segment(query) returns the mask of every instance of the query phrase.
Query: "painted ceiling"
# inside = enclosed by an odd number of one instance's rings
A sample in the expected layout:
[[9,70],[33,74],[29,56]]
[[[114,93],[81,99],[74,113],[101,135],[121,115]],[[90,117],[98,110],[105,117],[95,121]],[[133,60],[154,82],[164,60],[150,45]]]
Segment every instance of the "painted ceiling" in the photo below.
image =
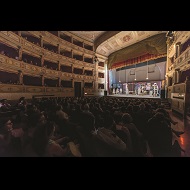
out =
[[104,33],[106,32],[104,31],[69,31],[72,33],[84,39],[94,43],[94,42],[98,37]]
[[131,45],[139,42],[152,36],[162,33],[166,33],[168,31],[71,31],[69,32],[73,33],[78,36],[94,43],[96,51],[96,53],[100,54],[107,57],[111,54],[115,52]]

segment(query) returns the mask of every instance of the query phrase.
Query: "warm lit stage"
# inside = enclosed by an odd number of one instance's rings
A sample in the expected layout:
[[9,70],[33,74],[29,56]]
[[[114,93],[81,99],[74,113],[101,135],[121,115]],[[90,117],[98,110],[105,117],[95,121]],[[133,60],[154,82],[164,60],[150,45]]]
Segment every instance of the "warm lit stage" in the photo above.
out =
[[113,94],[109,95],[109,94],[106,96],[115,97],[119,97],[134,98],[151,98],[152,100],[152,98],[156,99],[160,99],[160,96],[154,96],[156,97],[149,95],[142,95],[128,94],[129,95],[123,94]]

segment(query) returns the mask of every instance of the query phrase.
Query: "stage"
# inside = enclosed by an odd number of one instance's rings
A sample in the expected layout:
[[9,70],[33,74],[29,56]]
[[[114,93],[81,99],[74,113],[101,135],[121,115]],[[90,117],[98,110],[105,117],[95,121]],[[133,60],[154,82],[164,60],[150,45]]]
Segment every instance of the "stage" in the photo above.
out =
[[155,97],[151,95],[141,95],[129,94],[125,95],[127,94],[110,94],[109,96],[109,94],[106,96],[113,97],[119,97],[134,98],[145,98],[156,99],[160,99],[160,94],[159,96],[155,96]]

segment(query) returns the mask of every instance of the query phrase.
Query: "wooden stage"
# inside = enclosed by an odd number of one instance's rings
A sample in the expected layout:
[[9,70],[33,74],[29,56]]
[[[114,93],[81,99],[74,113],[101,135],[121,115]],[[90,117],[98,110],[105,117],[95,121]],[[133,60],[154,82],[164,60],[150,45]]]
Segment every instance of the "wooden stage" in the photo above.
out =
[[106,96],[111,97],[119,97],[134,98],[145,98],[156,99],[160,99],[160,96],[155,96],[155,97],[151,95],[142,95],[128,94],[129,95],[123,94],[110,94],[109,96],[109,94]]

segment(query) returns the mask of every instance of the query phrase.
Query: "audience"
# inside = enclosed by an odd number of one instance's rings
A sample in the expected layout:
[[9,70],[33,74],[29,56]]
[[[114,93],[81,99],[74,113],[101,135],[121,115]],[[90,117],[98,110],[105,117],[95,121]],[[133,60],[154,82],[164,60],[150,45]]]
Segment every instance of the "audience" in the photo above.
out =
[[[11,104],[5,99],[0,101],[0,110],[1,114],[0,121],[0,156],[59,157],[137,157],[144,157],[151,156],[155,157],[172,156],[180,156],[182,151],[177,139],[183,132],[173,130],[170,124],[176,124],[165,109],[159,105],[158,101],[150,99],[137,99],[102,97],[54,97],[33,99],[29,102],[22,96],[15,105]],[[172,144],[174,135],[176,135],[176,141]],[[6,114],[10,115],[7,118]]]

